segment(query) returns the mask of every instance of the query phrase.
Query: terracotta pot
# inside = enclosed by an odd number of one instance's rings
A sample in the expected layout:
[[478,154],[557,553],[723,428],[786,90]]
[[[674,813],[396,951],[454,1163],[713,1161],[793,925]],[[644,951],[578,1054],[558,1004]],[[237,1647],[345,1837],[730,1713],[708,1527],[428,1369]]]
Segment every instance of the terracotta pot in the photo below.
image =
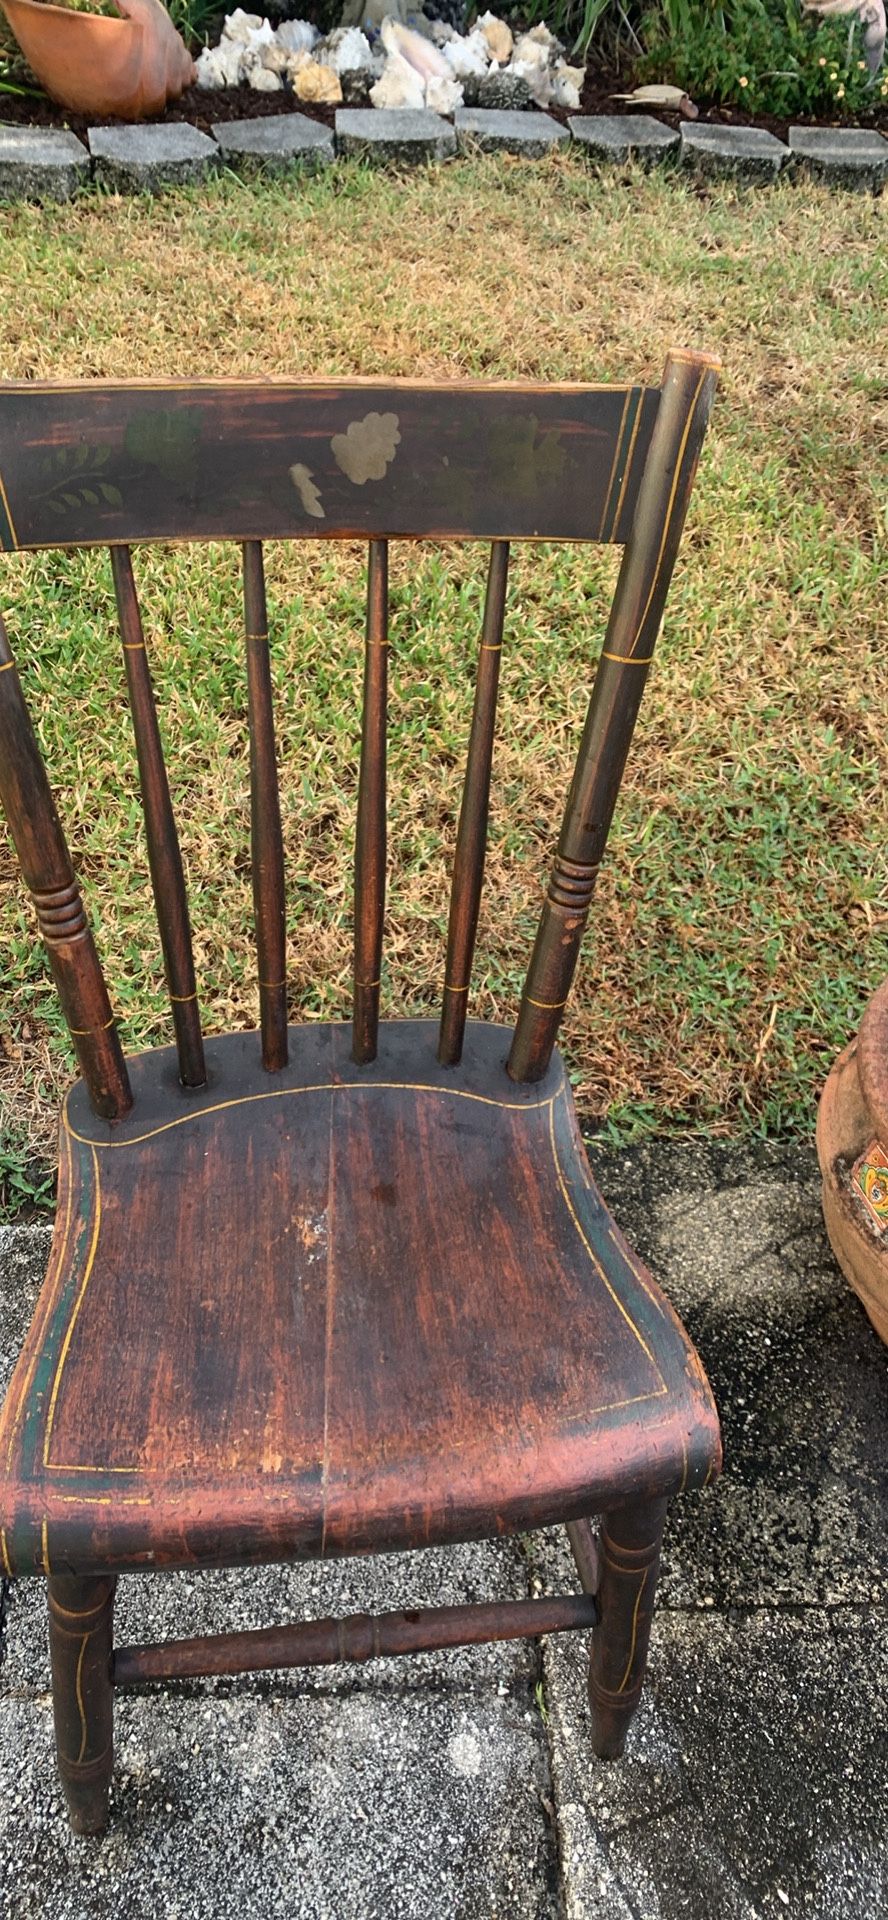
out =
[[169,100],[176,99],[194,78],[194,63],[160,0],[115,0],[121,19],[78,12],[32,0],[2,0],[3,9],[26,61],[47,93],[64,107],[83,114],[134,121],[162,111]]
[[818,1113],[817,1150],[823,1182],[823,1210],[830,1243],[848,1282],[858,1294],[878,1334],[888,1344],[888,980],[867,1005],[858,1036],[839,1056],[825,1084]]

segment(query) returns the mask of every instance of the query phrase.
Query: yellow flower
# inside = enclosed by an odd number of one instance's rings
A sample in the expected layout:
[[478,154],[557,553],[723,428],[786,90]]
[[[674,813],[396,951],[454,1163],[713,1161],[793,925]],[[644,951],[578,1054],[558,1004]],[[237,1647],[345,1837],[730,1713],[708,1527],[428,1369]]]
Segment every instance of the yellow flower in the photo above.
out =
[[842,99],[845,94],[845,89],[844,85],[840,85],[836,91],[836,99]]
[[738,85],[742,88],[746,88],[748,85],[748,79],[745,75],[739,77]]
[[860,71],[866,71],[866,60],[860,59],[857,64]]
[[821,56],[818,61],[818,65],[822,68],[826,66],[827,62],[825,56]]
[[838,77],[837,70],[834,69],[830,71],[829,77],[831,81],[835,81]]

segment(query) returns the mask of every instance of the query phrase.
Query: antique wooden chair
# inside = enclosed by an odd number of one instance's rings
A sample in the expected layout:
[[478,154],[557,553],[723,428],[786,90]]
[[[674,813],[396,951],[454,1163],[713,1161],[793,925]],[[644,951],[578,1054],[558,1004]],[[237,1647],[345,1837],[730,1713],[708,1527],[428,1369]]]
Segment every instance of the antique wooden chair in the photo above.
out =
[[[81,1068],[62,1115],[57,1219],[47,1276],[0,1420],[0,1550],[6,1577],[46,1577],[59,1769],[75,1830],[98,1831],[108,1817],[114,1687],[163,1678],[330,1662],[594,1625],[589,1682],[595,1752],[618,1756],[642,1685],[667,1499],[709,1481],[721,1464],[717,1414],[702,1368],[677,1316],[611,1221],[590,1176],[556,1039],[660,622],[717,377],[711,358],[672,353],[660,389],[355,383],[10,385],[0,388],[0,528],[6,549],[109,546],[175,1044],[126,1059],[7,638],[0,629],[0,794]],[[252,855],[262,1032],[203,1037],[184,884],[131,558],[135,542],[226,538],[242,543],[252,798]],[[263,538],[369,538],[366,643],[356,846],[353,1023],[287,1025],[284,881],[263,564]],[[465,1017],[481,890],[510,540],[617,541],[625,552],[514,1033]],[[386,860],[387,541],[393,537],[493,542],[455,858],[441,1021],[379,1021]],[[111,1604],[119,1573],[375,1552],[486,1536],[565,1521],[584,1592],[564,1597],[320,1621],[114,1651]],[[600,1575],[590,1516],[603,1515]]]

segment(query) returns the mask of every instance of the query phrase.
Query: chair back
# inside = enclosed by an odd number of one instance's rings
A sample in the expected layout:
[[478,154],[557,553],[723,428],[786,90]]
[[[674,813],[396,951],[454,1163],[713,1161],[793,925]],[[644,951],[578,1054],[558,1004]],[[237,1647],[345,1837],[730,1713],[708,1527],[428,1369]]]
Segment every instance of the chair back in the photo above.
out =
[[[453,869],[438,1051],[442,1065],[460,1060],[484,871],[492,761],[511,543],[524,540],[614,542],[624,554],[507,1065],[515,1081],[536,1081],[546,1073],[566,1003],[671,577],[717,380],[717,362],[681,351],[668,356],[661,388],[348,382],[0,385],[0,542],[5,550],[109,547],[138,763],[149,860],[181,1079],[190,1088],[205,1083],[204,1048],[185,886],[131,553],[143,542],[234,540],[242,546],[251,783],[251,850],[263,1065],[270,1074],[287,1064],[285,883],[263,557],[265,539],[367,539],[368,547],[365,654],[354,883],[353,1054],[359,1063],[376,1056],[386,883],[386,776],[389,544],[393,539],[490,540],[491,546],[474,702]],[[0,794],[83,1076],[97,1112],[113,1121],[131,1109],[132,1093],[112,1007],[5,630],[0,621]]]

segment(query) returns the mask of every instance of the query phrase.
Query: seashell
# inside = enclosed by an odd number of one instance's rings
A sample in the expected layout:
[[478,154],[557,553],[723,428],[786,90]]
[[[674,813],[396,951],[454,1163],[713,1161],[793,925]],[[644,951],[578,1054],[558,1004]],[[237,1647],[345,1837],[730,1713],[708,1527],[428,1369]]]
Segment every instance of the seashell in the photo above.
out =
[[195,84],[199,89],[207,91],[219,90],[238,82],[228,78],[225,58],[220,56],[220,49],[204,48],[197,61],[195,71]]
[[530,62],[514,60],[505,71],[507,76],[513,76],[518,80],[524,81],[534,101],[541,107],[547,106],[552,97],[552,76],[547,62],[540,64],[534,60]]
[[561,108],[575,111],[579,108],[581,92],[585,79],[585,68],[569,67],[562,59],[555,67],[551,75],[551,91],[550,96],[553,103]]
[[133,121],[161,112],[169,100],[176,99],[195,79],[195,64],[160,0],[115,0],[121,19],[94,15],[32,0],[3,0],[8,22],[27,62],[48,95],[71,111]]
[[563,53],[564,49],[562,44],[544,23],[540,23],[528,31],[526,38],[543,46],[551,56]]
[[342,91],[339,77],[330,67],[312,62],[309,62],[296,73],[293,79],[293,91],[301,101],[329,105],[339,105],[342,100]]
[[463,105],[464,91],[461,83],[452,78],[444,79],[436,75],[428,79],[425,90],[425,104],[428,109],[443,115],[452,115],[458,107]]
[[263,27],[267,28],[270,37],[271,31],[268,21],[261,16],[247,13],[239,7],[224,19],[221,38],[247,45],[252,42],[256,33],[261,31]]
[[423,78],[411,64],[398,53],[389,53],[381,77],[370,90],[370,100],[376,109],[421,109],[425,104],[425,84]]
[[513,51],[514,41],[512,31],[504,21],[488,11],[477,20],[477,27],[486,42],[491,59],[500,65],[506,65],[511,57]]
[[382,22],[381,39],[387,53],[400,55],[425,79],[436,76],[442,79],[452,78],[451,70],[443,54],[424,37],[389,17]]
[[684,118],[693,119],[698,117],[699,110],[686,93],[680,87],[668,84],[652,83],[636,87],[631,93],[613,95],[614,99],[632,105],[657,106],[665,110],[677,112]]
[[541,42],[536,34],[524,33],[515,44],[513,54],[513,66],[520,66],[522,73],[534,67],[543,68],[549,64],[549,45]]
[[287,62],[291,57],[286,50],[275,42],[261,46],[258,51],[258,55],[254,57],[261,68],[280,75],[287,71]]
[[306,20],[287,20],[278,26],[275,36],[278,45],[290,53],[311,52],[319,38],[318,29]]
[[348,71],[369,71],[373,64],[373,54],[368,40],[360,28],[350,27],[345,29],[338,29],[328,36],[323,52],[323,63],[330,66],[338,75]]
[[454,76],[460,80],[486,74],[490,65],[490,54],[485,38],[476,28],[470,36],[454,36],[443,49],[444,56]]
[[252,90],[263,93],[270,93],[283,90],[284,83],[281,75],[258,62],[249,69],[247,76],[248,83]]

